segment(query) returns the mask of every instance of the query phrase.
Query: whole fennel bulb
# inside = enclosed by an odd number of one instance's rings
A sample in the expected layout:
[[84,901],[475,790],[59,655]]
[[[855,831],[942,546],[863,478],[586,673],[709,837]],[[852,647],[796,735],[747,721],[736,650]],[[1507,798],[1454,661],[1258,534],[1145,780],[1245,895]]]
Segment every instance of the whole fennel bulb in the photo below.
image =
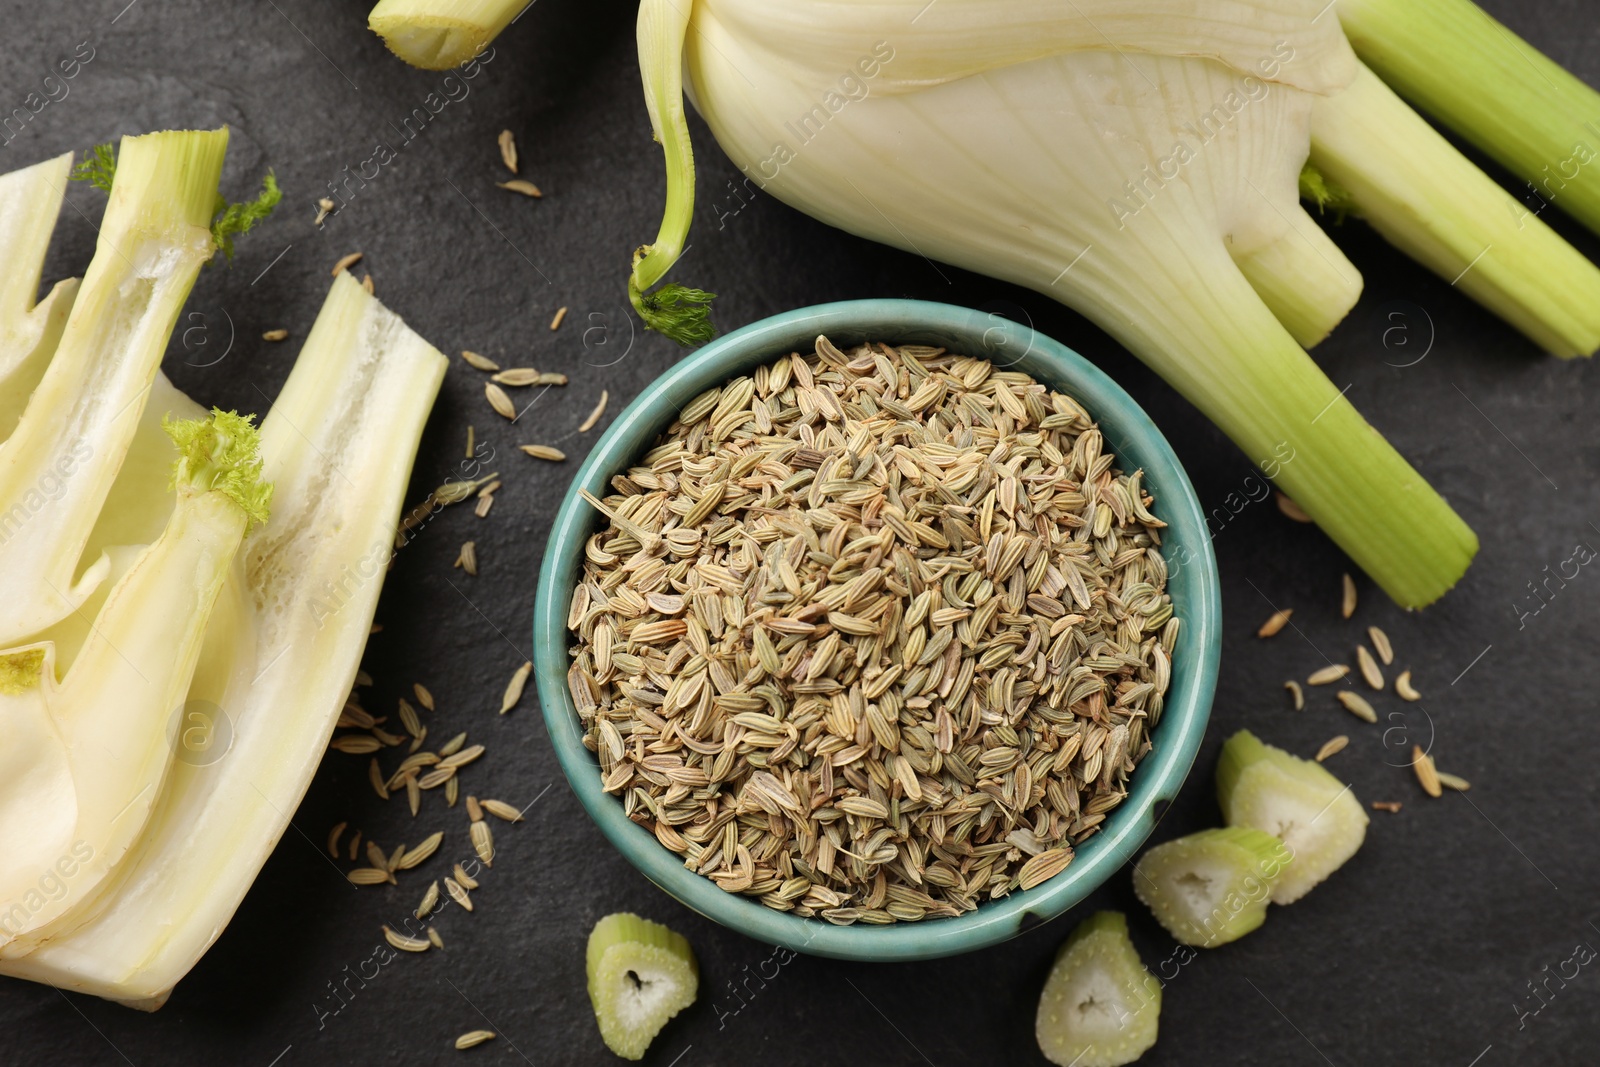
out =
[[[692,199],[692,167],[682,115],[680,71],[723,150],[765,191],[823,221],[882,242],[1036,289],[1084,313],[1164,376],[1258,463],[1402,606],[1424,606],[1450,589],[1478,547],[1473,532],[1352,406],[1301,349],[1337,322],[1359,294],[1360,276],[1298,203],[1298,180],[1309,151],[1312,102],[1353,82],[1359,69],[1334,17],[1316,0],[1099,0],[1059,4],[1033,0],[885,0],[877,3],[644,0],[639,22],[641,64],[652,121],[667,153],[669,188],[662,234],[636,253],[630,288],[647,323],[670,332],[692,318],[698,292],[670,285],[650,293],[682,248]],[[1319,280],[1312,291],[1288,292],[1285,277]]]

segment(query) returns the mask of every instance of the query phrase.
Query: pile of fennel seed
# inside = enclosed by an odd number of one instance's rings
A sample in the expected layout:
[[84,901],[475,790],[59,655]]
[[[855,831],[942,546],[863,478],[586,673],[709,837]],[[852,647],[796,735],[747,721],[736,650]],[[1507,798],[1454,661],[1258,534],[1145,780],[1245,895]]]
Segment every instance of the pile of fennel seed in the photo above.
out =
[[789,354],[697,397],[603,501],[588,497],[607,522],[587,543],[585,571],[571,601],[569,686],[606,789],[690,869],[775,909],[846,925],[951,916],[1056,876],[1117,804],[1161,714],[1177,634],[1156,519],[1138,473],[1121,473],[1085,409],[1024,374],[927,346],[862,345],[846,353],[819,336],[813,355]]

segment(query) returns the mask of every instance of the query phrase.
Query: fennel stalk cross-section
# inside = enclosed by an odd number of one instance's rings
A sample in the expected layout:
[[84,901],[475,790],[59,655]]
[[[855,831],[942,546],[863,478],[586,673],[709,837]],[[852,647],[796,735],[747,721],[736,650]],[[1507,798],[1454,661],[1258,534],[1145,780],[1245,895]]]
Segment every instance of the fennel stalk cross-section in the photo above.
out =
[[[765,191],[833,226],[1032,288],[1084,313],[1147,362],[1230,436],[1252,462],[1276,466],[1276,482],[1400,604],[1416,608],[1437,599],[1460,578],[1478,547],[1475,535],[1413,468],[1371,427],[1302,350],[1348,310],[1361,283],[1298,201],[1298,179],[1309,152],[1313,101],[1348,87],[1359,68],[1336,20],[1318,0],[1097,0],[1063,5],[1036,0],[890,0],[870,5],[818,0],[774,4],[752,0],[643,0],[639,18],[640,61],[652,125],[667,154],[669,187],[661,237],[637,254],[629,291],[642,291],[667,272],[687,232],[693,177],[675,74],[681,60],[693,101],[732,160]],[[1327,291],[1294,299],[1273,281],[1284,273],[1324,281]],[[670,336],[694,338],[696,322],[645,320]]]
[[421,433],[448,361],[345,273],[337,277],[288,381],[261,427],[264,475],[275,487],[271,519],[248,537],[220,598],[188,696],[231,731],[230,748],[206,760],[177,760],[134,852],[118,867],[100,905],[25,955],[0,959],[0,971],[154,1010],[227,925],[279,838],[310,782],[352,686],[393,549],[395,527]]

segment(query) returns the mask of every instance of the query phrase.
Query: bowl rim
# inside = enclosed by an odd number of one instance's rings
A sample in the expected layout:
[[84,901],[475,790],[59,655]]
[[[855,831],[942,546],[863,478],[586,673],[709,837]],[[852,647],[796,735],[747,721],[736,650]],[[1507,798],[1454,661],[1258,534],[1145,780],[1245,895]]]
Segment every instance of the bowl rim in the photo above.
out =
[[[618,414],[580,466],[552,523],[538,581],[533,622],[536,687],[550,740],[569,785],[608,840],[655,885],[703,916],[766,943],[813,955],[854,960],[901,961],[949,956],[998,943],[1064,913],[1113,876],[1147,839],[1192,767],[1206,728],[1218,674],[1221,634],[1220,588],[1205,515],[1176,453],[1143,409],[1111,378],[1068,347],[1020,323],[974,309],[926,301],[880,298],[812,305],[765,318],[722,336],[667,369]],[[1169,586],[1183,622],[1173,660],[1173,678],[1152,749],[1129,779],[1129,795],[1081,847],[1066,871],[1040,886],[983,903],[959,917],[877,926],[839,926],[770,909],[751,898],[726,893],[710,880],[689,870],[647,830],[627,819],[617,798],[601,791],[596,759],[582,744],[582,730],[566,682],[569,643],[565,617],[596,515],[578,494],[581,488],[603,497],[611,479],[646,448],[692,397],[781,354],[807,349],[820,333],[852,345],[866,338],[912,344],[925,338],[970,355],[982,355],[1022,370],[1079,401],[1092,416],[1124,470],[1131,455],[1143,470],[1168,528]],[[1174,549],[1183,549],[1181,565],[1173,566]]]

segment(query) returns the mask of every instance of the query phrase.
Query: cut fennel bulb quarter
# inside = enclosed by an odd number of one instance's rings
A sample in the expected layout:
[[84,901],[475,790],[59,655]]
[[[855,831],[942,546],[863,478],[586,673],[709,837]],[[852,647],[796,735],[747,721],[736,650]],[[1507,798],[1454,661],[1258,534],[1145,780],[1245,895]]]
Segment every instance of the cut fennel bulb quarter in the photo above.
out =
[[171,331],[201,267],[214,250],[209,224],[218,199],[218,180],[228,138],[226,129],[208,132],[165,132],[124,139],[96,249],[55,352],[11,436],[0,447],[0,648],[16,645],[76,610],[106,577],[108,561],[94,560],[79,574],[83,550],[136,429]]
[[154,1010],[225,928],[293,815],[316,770],[357,673],[393,547],[394,532],[420,437],[448,361],[345,273],[337,277],[286,384],[261,427],[264,474],[276,487],[271,518],[248,536],[223,590],[184,705],[227,736],[201,752],[182,748],[137,846],[118,868],[101,907],[18,958],[0,959],[1,972]]
[[250,521],[264,517],[272,487],[261,484],[257,432],[240,416],[216,411],[211,418],[168,425],[180,453],[173,477],[178,499],[165,529],[114,586],[71,670],[57,683],[53,647],[49,642],[0,652],[0,720],[9,739],[3,758],[13,772],[0,777],[0,899],[8,903],[0,919],[0,961],[25,954],[103,903],[108,878],[128,860],[162,791],[172,760],[173,712],[189,687],[211,612]]

